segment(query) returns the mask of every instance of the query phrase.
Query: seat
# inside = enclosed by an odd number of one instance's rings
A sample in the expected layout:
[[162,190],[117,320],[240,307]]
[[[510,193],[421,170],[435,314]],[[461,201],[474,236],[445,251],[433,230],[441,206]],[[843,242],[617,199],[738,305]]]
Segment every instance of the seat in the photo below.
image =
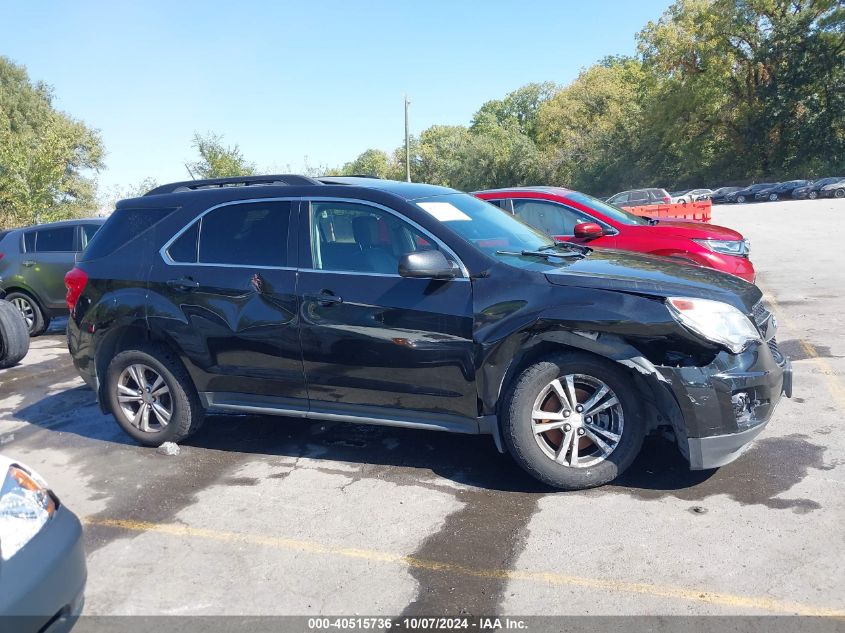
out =
[[398,259],[386,245],[377,242],[376,238],[379,233],[379,219],[371,215],[366,215],[353,218],[352,223],[353,234],[356,242],[363,256],[363,260],[368,272],[373,272],[386,274],[397,273],[398,267]]

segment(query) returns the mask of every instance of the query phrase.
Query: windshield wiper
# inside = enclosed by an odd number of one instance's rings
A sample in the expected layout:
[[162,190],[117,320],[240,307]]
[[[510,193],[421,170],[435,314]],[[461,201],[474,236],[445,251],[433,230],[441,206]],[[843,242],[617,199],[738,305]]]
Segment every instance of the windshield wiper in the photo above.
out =
[[587,246],[571,242],[557,242],[554,244],[550,244],[539,248],[538,251],[545,252],[560,248],[566,248],[585,254],[589,254],[593,249]]
[[575,257],[583,257],[593,250],[588,247],[584,247],[580,245],[571,245],[572,249],[565,252],[561,252],[557,250],[558,247],[552,245],[535,250],[507,251],[501,250],[496,252],[497,255],[531,256],[535,256],[547,258],[558,257],[556,258]]

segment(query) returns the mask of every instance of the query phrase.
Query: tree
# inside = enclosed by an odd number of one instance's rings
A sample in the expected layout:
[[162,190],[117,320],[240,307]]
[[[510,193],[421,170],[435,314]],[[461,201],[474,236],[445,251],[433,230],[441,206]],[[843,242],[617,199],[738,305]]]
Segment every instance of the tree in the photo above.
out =
[[197,179],[209,179],[251,175],[255,174],[255,165],[247,161],[243,156],[238,145],[224,146],[221,135],[209,133],[204,136],[195,131],[193,138],[192,147],[199,153],[199,160],[185,164],[190,177]]
[[98,132],[52,107],[53,90],[44,83],[31,81],[24,67],[15,64],[5,57],[0,57],[0,228],[17,226],[78,216],[90,212],[96,207],[94,174],[103,166],[103,148]]
[[119,200],[140,197],[144,195],[151,190],[158,186],[158,182],[154,178],[146,177],[137,183],[124,186],[115,185],[107,190],[100,192],[99,199],[99,207],[102,213],[108,213],[113,210]]
[[381,178],[395,179],[399,179],[402,166],[398,164],[394,157],[388,156],[386,152],[376,149],[368,149],[358,156],[354,161],[347,163],[339,170],[337,175],[354,175],[373,176]]

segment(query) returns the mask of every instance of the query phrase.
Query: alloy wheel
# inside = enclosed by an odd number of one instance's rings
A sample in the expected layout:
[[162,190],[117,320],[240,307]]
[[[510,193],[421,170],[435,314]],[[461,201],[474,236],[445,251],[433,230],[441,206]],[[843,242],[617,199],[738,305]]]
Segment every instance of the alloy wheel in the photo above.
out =
[[816,199],[818,194],[814,191],[810,191],[812,192],[809,192],[808,197],[811,199]]
[[773,193],[769,195],[769,200],[772,201],[777,201],[778,199],[778,195]]
[[834,194],[836,198],[841,198],[845,197],[845,189],[837,189]]
[[167,426],[173,414],[173,402],[170,390],[164,379],[158,372],[146,365],[140,364],[132,364],[125,368],[118,378],[117,385],[117,397],[120,407],[130,424],[143,432],[152,433],[159,432]]
[[17,308],[23,317],[28,330],[31,330],[35,322],[35,310],[32,304],[24,297],[17,296],[11,299],[11,303]]
[[584,468],[593,466],[607,459],[620,443],[623,431],[624,419],[621,402],[609,386],[597,378],[581,374],[568,374],[552,381],[541,390],[534,403],[531,414],[531,423],[534,437],[540,448],[549,458],[562,465],[575,468]]

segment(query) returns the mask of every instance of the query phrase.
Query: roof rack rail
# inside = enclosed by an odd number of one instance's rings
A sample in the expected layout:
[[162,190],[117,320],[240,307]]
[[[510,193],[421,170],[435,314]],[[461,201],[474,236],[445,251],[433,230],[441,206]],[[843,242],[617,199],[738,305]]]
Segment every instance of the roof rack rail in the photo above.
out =
[[306,176],[291,174],[284,174],[280,175],[245,176],[175,182],[156,187],[144,194],[146,196],[199,190],[204,189],[243,186],[270,185],[281,186],[312,185],[322,185],[320,181]]

